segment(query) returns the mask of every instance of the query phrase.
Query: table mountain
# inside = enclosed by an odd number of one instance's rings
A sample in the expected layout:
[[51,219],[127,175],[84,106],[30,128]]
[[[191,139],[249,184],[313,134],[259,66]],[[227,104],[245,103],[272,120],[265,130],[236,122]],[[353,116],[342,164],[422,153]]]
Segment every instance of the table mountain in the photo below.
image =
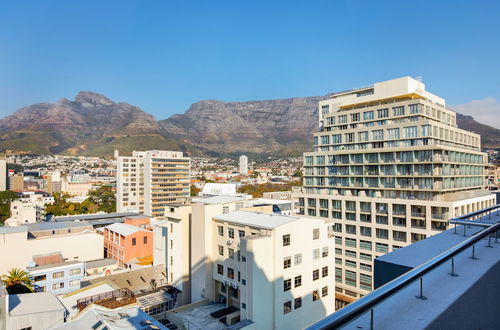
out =
[[[265,156],[301,155],[305,150],[312,150],[312,133],[318,129],[318,102],[325,98],[320,96],[260,101],[238,102],[225,102],[214,100],[206,100],[195,103],[183,114],[174,115],[167,119],[159,121],[139,108],[126,103],[116,103],[102,95],[90,92],[80,92],[73,101],[62,99],[55,103],[39,103],[19,109],[13,114],[0,120],[0,150],[9,150],[19,152],[65,154],[102,155],[111,156],[114,148],[127,153],[133,150],[159,149],[182,150],[194,155],[233,155],[241,153]],[[471,117],[458,114],[457,121],[459,127],[481,134],[484,148],[500,148],[500,130],[477,122]]]

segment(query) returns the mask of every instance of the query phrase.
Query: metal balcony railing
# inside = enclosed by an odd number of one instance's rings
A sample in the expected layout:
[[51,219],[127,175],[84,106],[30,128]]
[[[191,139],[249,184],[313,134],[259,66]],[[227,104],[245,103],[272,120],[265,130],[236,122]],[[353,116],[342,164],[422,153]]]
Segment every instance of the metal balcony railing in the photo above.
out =
[[500,205],[496,205],[491,207],[467,214],[449,221],[454,224],[456,233],[456,225],[461,225],[465,223],[464,228],[464,236],[468,226],[480,226],[486,228],[419,266],[403,274],[397,278],[375,290],[366,296],[348,305],[342,309],[334,313],[311,325],[307,329],[311,330],[324,329],[340,329],[366,313],[370,313],[370,329],[373,329],[374,309],[377,305],[411,284],[418,280],[420,285],[418,298],[426,299],[423,295],[423,284],[422,280],[424,276],[441,265],[451,260],[451,275],[455,277],[454,261],[454,257],[461,253],[472,246],[472,258],[475,252],[474,246],[482,239],[488,237],[488,246],[491,246],[491,235],[497,233],[500,229],[500,222],[493,224],[469,221],[484,216],[490,216],[494,212],[499,215],[500,209]]

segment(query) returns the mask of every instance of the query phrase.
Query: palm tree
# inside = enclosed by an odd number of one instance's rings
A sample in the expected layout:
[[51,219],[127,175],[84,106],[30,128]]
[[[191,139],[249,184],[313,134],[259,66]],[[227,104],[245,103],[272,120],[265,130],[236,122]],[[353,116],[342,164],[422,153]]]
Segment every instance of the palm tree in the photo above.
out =
[[28,272],[18,268],[13,268],[7,274],[3,275],[1,279],[3,283],[4,283],[9,294],[28,293],[33,291],[33,285],[34,283]]

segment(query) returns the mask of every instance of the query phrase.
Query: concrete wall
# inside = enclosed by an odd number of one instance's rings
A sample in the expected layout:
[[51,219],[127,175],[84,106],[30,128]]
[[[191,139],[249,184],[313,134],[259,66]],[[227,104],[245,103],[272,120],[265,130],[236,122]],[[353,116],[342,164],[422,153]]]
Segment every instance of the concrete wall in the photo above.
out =
[[32,239],[27,239],[27,232],[19,232],[15,233],[0,234],[0,251],[8,251],[8,253],[3,253],[0,259],[0,274],[4,274],[9,270],[16,267],[23,269],[32,261],[32,255],[41,254],[56,252],[61,252],[64,258],[71,260],[88,261],[103,258],[103,237],[95,232],[82,233],[74,235],[62,235]]

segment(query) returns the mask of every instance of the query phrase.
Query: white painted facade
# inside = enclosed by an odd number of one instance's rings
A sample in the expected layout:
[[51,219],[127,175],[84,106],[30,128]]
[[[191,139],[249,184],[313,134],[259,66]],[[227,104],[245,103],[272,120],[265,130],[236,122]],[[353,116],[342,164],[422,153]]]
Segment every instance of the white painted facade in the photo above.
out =
[[239,173],[243,175],[247,175],[248,173],[248,157],[244,155],[241,155],[239,158]]

